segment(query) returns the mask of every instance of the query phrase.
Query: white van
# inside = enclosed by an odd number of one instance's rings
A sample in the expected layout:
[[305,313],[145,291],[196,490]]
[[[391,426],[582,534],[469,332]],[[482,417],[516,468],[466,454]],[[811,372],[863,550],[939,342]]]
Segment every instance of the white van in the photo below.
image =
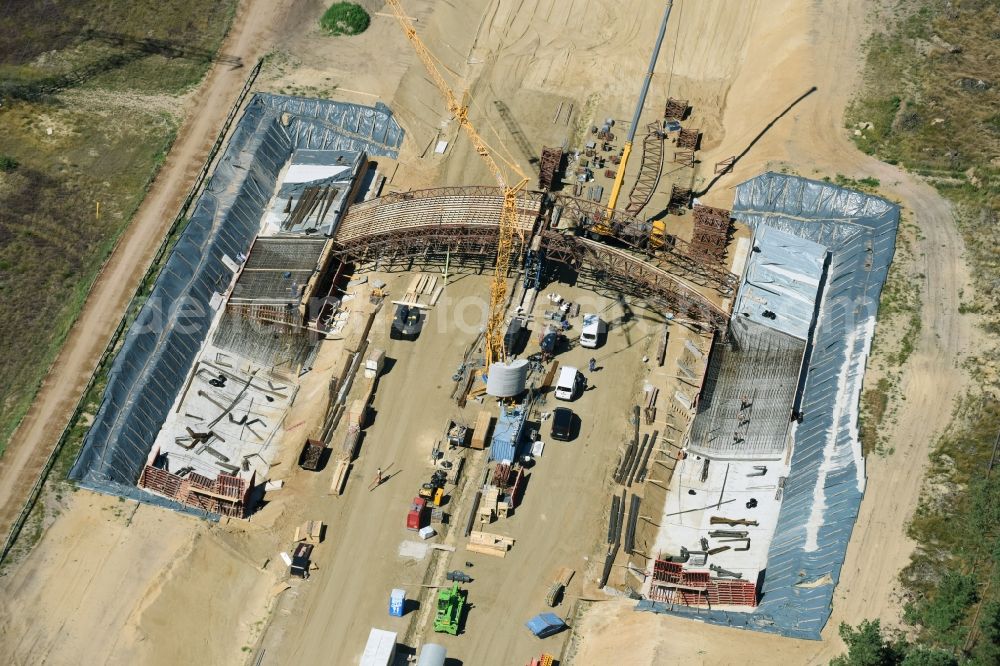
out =
[[588,313],[583,314],[583,323],[580,335],[580,346],[587,348],[596,348],[600,345],[602,338],[606,335],[607,329],[606,323],[602,320],[598,314]]
[[560,369],[560,373],[556,384],[555,393],[556,398],[562,400],[570,401],[575,399],[582,384],[582,376],[576,367],[565,366]]

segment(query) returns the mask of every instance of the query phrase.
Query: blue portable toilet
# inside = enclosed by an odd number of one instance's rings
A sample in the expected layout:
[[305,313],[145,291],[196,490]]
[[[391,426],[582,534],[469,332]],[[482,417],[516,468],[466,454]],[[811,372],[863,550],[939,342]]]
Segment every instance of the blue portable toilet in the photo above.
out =
[[405,601],[405,591],[402,589],[396,588],[391,590],[389,605],[389,612],[390,616],[401,617],[404,615]]

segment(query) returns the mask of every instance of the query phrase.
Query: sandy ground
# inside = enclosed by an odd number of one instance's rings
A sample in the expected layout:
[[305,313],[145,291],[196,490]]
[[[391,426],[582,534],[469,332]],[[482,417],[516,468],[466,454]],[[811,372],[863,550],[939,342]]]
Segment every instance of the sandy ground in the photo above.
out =
[[[966,380],[957,363],[976,338],[969,319],[957,316],[959,289],[971,289],[958,235],[946,203],[918,179],[858,153],[847,139],[841,116],[856,82],[867,3],[857,0],[817,3],[678,0],[643,120],[656,115],[667,95],[689,98],[705,138],[696,184],[708,184],[715,161],[751,149],[703,198],[709,204],[730,206],[733,185],[769,167],[784,165],[806,175],[876,176],[890,196],[900,199],[923,232],[915,253],[926,277],[922,334],[900,382],[906,397],[889,439],[892,456],[870,458],[868,487],[824,642],[801,642],[632,612],[616,602],[602,602],[580,620],[585,636],[572,663],[776,663],[822,663],[841,650],[835,625],[868,617],[896,620],[895,579],[913,547],[903,533],[918,493],[932,433],[943,427]],[[436,433],[449,409],[433,382],[411,395],[422,377],[451,375],[463,342],[429,336],[420,342],[433,353],[401,357],[376,400],[376,417],[349,494],[385,460],[398,456],[415,462],[369,499],[363,512],[346,512],[344,498],[319,498],[328,480],[289,474],[286,498],[251,524],[219,529],[151,508],[140,508],[131,519],[105,515],[128,505],[80,491],[31,556],[0,583],[6,601],[0,614],[0,644],[16,663],[93,661],[154,663],[161,655],[194,663],[245,663],[273,578],[253,565],[275,555],[272,545],[301,517],[326,517],[343,531],[318,550],[319,573],[278,598],[278,613],[264,642],[266,662],[352,662],[376,616],[388,627],[385,581],[415,582],[395,557],[402,530],[399,512],[424,472],[417,465],[424,450],[408,420]],[[629,117],[662,9],[657,3],[542,0],[452,3],[411,0],[405,3],[421,34],[454,77],[456,91],[471,90],[477,124],[528,168],[494,102],[503,102],[532,147],[574,142],[595,119]],[[269,72],[272,90],[287,84],[337,87],[337,97],[366,104],[380,99],[398,112],[409,138],[389,188],[491,182],[476,155],[445,116],[441,100],[391,19],[375,16],[366,35],[342,41],[325,41],[313,27],[324,3],[311,0],[269,3],[247,0],[223,50],[248,60],[272,47],[281,50],[289,66]],[[101,276],[37,402],[0,465],[0,499],[6,511],[55,438],[232,101],[245,73],[216,67],[190,104],[201,112],[190,117],[142,209]],[[505,652],[511,633],[482,625],[474,609],[467,634],[454,641],[454,652],[468,662],[527,660],[515,635],[516,654]],[[523,594],[474,593],[473,604],[540,603],[538,585],[550,574],[541,567],[516,584]],[[484,578],[500,584],[517,577],[509,559],[500,567],[483,566]],[[813,85],[819,88],[752,142],[783,109]],[[419,157],[438,136],[452,142],[446,155]],[[560,101],[575,105],[572,121],[551,122]],[[533,536],[526,520],[524,540],[544,548],[545,535]],[[538,484],[527,500],[543,506]],[[522,623],[520,606],[503,622]],[[93,635],[117,638],[94,646]]]
[[[628,426],[626,417],[645,376],[641,359],[651,341],[642,313],[629,324],[612,328],[606,344],[599,350],[575,348],[559,356],[560,363],[586,368],[588,357],[600,358],[600,371],[588,375],[593,388],[569,405],[583,418],[579,436],[572,443],[549,440],[547,423],[540,428],[546,450],[531,471],[524,500],[511,518],[498,520],[485,530],[513,537],[517,542],[504,560],[465,551],[461,533],[488,452],[468,452],[466,477],[474,477],[459,497],[453,496],[445,508],[454,514],[447,535],[433,540],[457,545],[457,552],[419,561],[398,555],[400,543],[416,537],[403,526],[409,501],[430,472],[429,453],[449,417],[472,423],[478,410],[492,408],[472,403],[462,411],[448,398],[453,385],[449,377],[475,335],[475,327],[455,325],[475,312],[467,297],[479,298],[488,285],[487,277],[463,275],[450,284],[417,342],[387,341],[384,316],[372,340],[372,346],[385,346],[392,368],[380,379],[371,421],[345,494],[338,498],[312,496],[306,516],[326,520],[330,537],[317,551],[318,572],[288,592],[263,642],[264,664],[316,663],[337,654],[336,663],[355,663],[372,626],[396,631],[410,646],[432,641],[446,645],[450,657],[467,664],[507,664],[536,656],[540,644],[522,625],[529,617],[546,609],[543,600],[556,569],[566,565],[578,571],[567,598],[594,595],[592,563],[597,563],[606,525],[605,515],[610,475]],[[432,608],[434,590],[422,590],[420,585],[445,585],[444,572],[461,568],[476,579],[466,587],[472,607],[459,637],[436,634],[431,629],[432,613],[412,610],[402,619],[387,615],[388,590],[401,586],[426,611]],[[617,302],[565,285],[553,285],[563,296],[614,321],[621,313]],[[378,466],[394,476],[371,493],[366,489]],[[398,291],[411,279],[405,274],[389,282]],[[559,404],[548,394],[546,411]],[[538,350],[534,339],[527,344],[526,353]],[[542,298],[535,311],[540,315],[545,306]],[[568,614],[568,604],[555,611]],[[581,496],[595,499],[581,504]]]
[[80,491],[71,498],[65,519],[57,520],[45,535],[45,543],[0,584],[5,600],[0,617],[0,649],[10,664],[113,664],[236,663],[244,656],[242,638],[251,642],[254,629],[261,626],[266,615],[270,576],[259,574],[257,563],[251,562],[243,528],[225,533],[215,525],[119,499]]

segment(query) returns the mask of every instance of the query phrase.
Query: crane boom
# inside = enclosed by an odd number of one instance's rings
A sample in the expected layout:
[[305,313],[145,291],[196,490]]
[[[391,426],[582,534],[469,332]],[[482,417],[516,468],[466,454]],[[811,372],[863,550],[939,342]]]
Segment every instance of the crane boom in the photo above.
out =
[[487,368],[493,361],[504,361],[506,356],[503,340],[504,332],[503,327],[506,308],[506,279],[513,247],[513,239],[517,226],[518,195],[529,180],[517,165],[500,158],[520,179],[516,185],[510,186],[490,147],[475,128],[468,117],[468,106],[461,104],[439,70],[434,57],[421,40],[402,6],[400,0],[386,1],[431,78],[443,96],[449,111],[458,122],[470,139],[476,151],[486,164],[503,192],[503,204],[500,217],[497,255],[490,292],[490,304],[484,336],[484,349]]
[[647,72],[644,78],[640,93],[624,146],[616,177],[610,195],[606,215],[606,220],[610,220],[614,212],[624,179],[625,170],[632,148],[636,130],[638,126],[641,113],[649,88],[661,45],[665,36],[666,28],[673,2],[669,0],[665,8],[658,35],[651,57]]

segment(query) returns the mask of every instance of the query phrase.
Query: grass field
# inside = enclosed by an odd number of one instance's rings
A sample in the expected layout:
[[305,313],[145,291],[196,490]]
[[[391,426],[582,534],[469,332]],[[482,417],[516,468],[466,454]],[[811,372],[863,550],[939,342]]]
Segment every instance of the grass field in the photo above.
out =
[[179,0],[51,0],[45,2],[7,1],[0,15],[0,121],[0,157],[15,161],[16,167],[0,169],[0,338],[6,343],[0,347],[0,452],[4,449],[72,324],[99,269],[136,210],[172,143],[181,119],[182,96],[204,76],[232,20],[237,0],[208,3]]

